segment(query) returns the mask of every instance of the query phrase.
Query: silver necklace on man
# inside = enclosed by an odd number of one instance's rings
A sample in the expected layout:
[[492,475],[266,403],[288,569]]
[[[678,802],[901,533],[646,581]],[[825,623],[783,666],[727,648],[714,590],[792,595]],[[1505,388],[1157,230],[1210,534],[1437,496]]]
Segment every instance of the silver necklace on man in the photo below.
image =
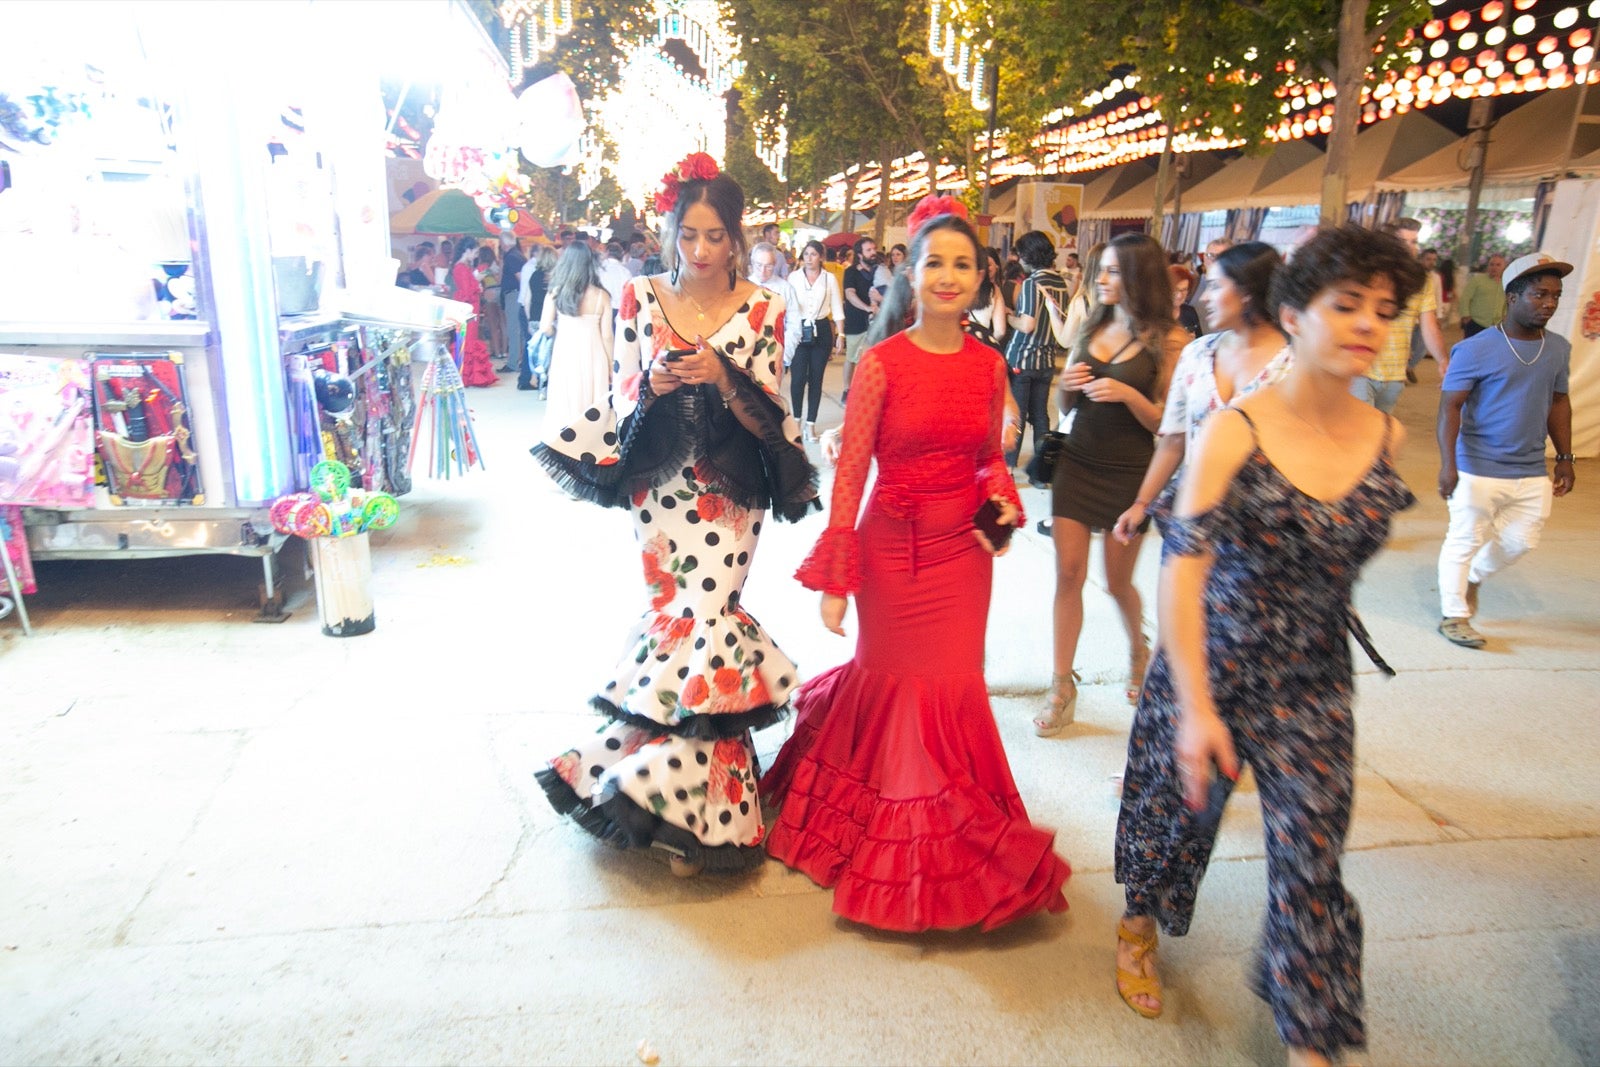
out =
[[1524,366],[1531,366],[1537,363],[1543,352],[1547,334],[1542,328],[1540,332],[1539,347],[1532,360],[1524,360],[1514,346],[1502,323],[1497,326],[1514,357]]

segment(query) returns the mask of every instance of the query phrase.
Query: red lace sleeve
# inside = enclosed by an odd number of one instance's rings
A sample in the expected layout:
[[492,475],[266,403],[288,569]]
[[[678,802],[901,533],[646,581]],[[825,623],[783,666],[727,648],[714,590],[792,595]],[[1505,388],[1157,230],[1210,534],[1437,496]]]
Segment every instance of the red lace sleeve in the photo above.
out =
[[985,445],[978,455],[976,474],[979,487],[985,500],[997,495],[1011,502],[1018,512],[1016,524],[1020,528],[1027,522],[1024,508],[1009,469],[1004,459],[1001,445],[1006,396],[1008,388],[1005,363],[996,356],[993,377],[993,392],[991,398],[991,422]]
[[882,361],[870,350],[862,359],[854,375],[842,431],[841,454],[833,484],[828,527],[796,573],[796,578],[807,588],[837,595],[851,595],[860,587],[860,557],[856,524],[876,441],[885,398],[886,376]]

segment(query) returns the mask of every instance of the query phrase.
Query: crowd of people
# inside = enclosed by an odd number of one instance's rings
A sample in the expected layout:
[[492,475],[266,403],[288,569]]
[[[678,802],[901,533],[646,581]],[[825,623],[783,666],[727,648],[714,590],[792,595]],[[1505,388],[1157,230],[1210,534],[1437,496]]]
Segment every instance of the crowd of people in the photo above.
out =
[[[1571,266],[1539,254],[1491,266],[1504,306],[1466,285],[1459,314],[1482,328],[1447,353],[1438,322],[1456,293],[1417,246],[1415,220],[1322,229],[1285,258],[1266,243],[1214,241],[1192,266],[1137,233],[1062,258],[1043,232],[1022,235],[1011,259],[985,247],[958,202],[933,196],[911,215],[907,247],[861,240],[841,256],[812,241],[790,262],[773,227],[746,238],[740,187],[701,155],[680,163],[657,205],[666,214],[658,264],[624,246],[601,257],[574,240],[531,294],[544,297],[531,351],[553,334],[548,415],[534,457],[568,492],[632,516],[650,608],[631,625],[615,670],[591,701],[603,722],[537,772],[550,803],[606,842],[661,858],[677,875],[747,870],[771,856],[833,891],[834,911],[854,923],[894,931],[995,927],[1065,906],[1070,867],[1023,805],[999,737],[983,674],[993,561],[1025,522],[1021,486],[1048,488],[1056,569],[1052,679],[1034,731],[1052,737],[1073,721],[1085,577],[1093,535],[1102,534],[1105,578],[1130,642],[1126,696],[1134,708],[1113,854],[1125,905],[1115,933],[1115,989],[1132,1010],[1151,1019],[1164,1011],[1158,937],[1186,933],[1226,801],[1243,768],[1254,772],[1267,825],[1267,918],[1250,976],[1294,1062],[1323,1063],[1365,1043],[1359,910],[1339,872],[1353,796],[1353,639],[1389,674],[1352,605],[1353,585],[1413,496],[1395,468],[1406,435],[1391,413],[1418,350],[1441,366],[1439,489],[1452,513],[1439,564],[1443,635],[1459,645],[1483,647],[1471,623],[1481,584],[1534,546],[1553,499],[1573,489],[1566,341],[1545,330]],[[794,577],[820,594],[821,624],[842,635],[853,603],[856,649],[848,663],[806,679],[742,600],[763,523],[797,520],[822,506],[812,451],[824,369],[843,358],[846,414],[820,452],[836,464],[826,527]],[[1131,575],[1152,520],[1163,549],[1154,635]],[[750,733],[790,713],[796,728],[763,776]],[[1553,477],[1544,469],[1547,438],[1558,451]],[[1019,472],[1029,425],[1034,462]]]

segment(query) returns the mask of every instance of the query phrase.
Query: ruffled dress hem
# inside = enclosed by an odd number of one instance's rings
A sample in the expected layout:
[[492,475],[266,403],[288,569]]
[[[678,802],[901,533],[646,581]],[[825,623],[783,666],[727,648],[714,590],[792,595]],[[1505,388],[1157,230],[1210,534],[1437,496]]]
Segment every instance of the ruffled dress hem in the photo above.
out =
[[620,793],[590,805],[552,768],[546,767],[535,772],[535,778],[554,810],[572,819],[581,828],[603,842],[621,850],[653,848],[681,856],[692,863],[701,863],[706,872],[726,874],[746,872],[760,867],[767,858],[762,845],[706,845],[689,832],[647,812]]
[[[1061,912],[1068,907],[1062,891],[1071,867],[1054,852],[1054,834],[1032,826],[1004,766],[997,735],[970,727],[977,715],[990,716],[981,676],[902,677],[871,671],[851,662],[817,677],[795,700],[800,714],[796,731],[761,784],[764,797],[780,807],[767,839],[768,854],[834,892],[833,910],[846,919],[883,930],[906,932],[977,927],[987,932],[1038,911]],[[910,731],[929,739],[928,763],[894,764],[887,752],[902,751],[885,720],[908,714],[918,716]]]

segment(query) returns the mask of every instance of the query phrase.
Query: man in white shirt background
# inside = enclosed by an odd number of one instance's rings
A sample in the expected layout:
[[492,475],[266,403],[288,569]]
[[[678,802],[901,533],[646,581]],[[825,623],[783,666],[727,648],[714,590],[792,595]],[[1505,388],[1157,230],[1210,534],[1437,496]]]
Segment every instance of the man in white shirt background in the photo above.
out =
[[624,252],[621,242],[611,241],[605,246],[605,254],[597,269],[598,280],[601,286],[610,295],[614,318],[621,306],[622,289],[632,276],[622,261]]

